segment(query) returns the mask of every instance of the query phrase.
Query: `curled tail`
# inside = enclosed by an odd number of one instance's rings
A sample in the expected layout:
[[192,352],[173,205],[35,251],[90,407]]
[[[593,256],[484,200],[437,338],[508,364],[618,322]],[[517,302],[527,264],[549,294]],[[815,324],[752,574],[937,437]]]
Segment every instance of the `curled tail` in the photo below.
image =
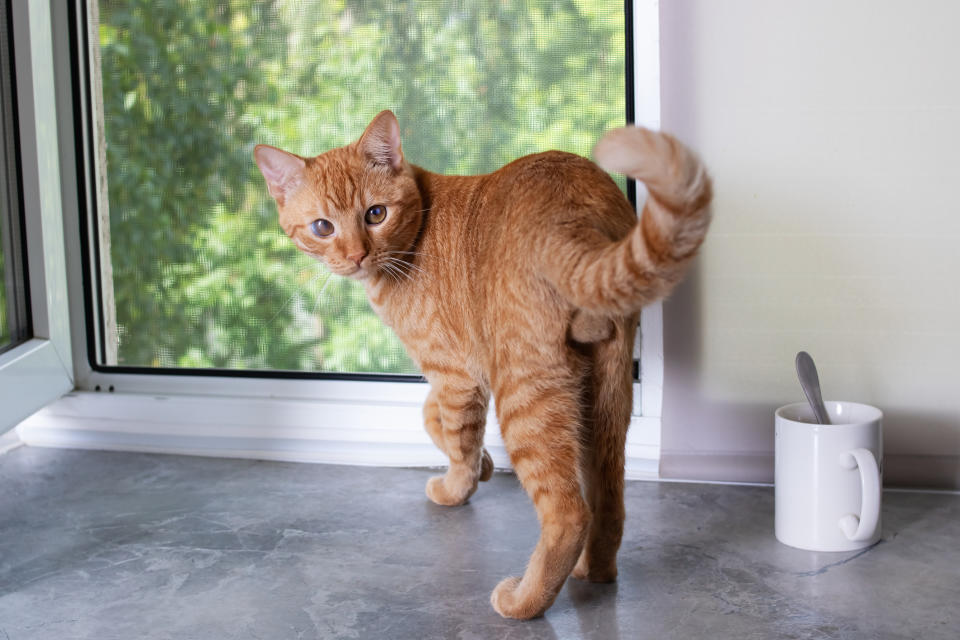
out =
[[602,314],[629,314],[667,295],[680,280],[704,238],[710,222],[709,204],[712,196],[711,182],[702,162],[673,136],[637,127],[627,127],[609,131],[595,146],[594,156],[598,165],[607,170],[622,173],[645,184],[650,193],[638,223],[620,240],[603,244],[587,243],[549,266],[547,276],[567,299],[577,307]]

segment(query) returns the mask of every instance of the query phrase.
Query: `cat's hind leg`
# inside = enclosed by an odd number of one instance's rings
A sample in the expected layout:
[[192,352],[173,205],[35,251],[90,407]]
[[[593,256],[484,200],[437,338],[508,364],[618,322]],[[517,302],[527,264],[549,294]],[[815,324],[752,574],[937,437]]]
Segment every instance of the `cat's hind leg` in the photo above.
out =
[[575,564],[585,541],[589,522],[589,510],[582,496],[578,475],[580,414],[578,384],[572,375],[562,372],[563,363],[555,367],[512,367],[495,388],[496,406],[505,444],[518,478],[535,505],[541,528],[540,537],[523,576],[508,578],[500,582],[491,595],[492,607],[504,617],[526,619],[541,615],[553,602]]
[[638,319],[635,315],[617,321],[609,339],[590,345],[592,364],[589,379],[589,415],[585,425],[582,467],[586,496],[590,506],[592,518],[586,543],[572,575],[577,578],[595,582],[612,582],[617,576],[616,556],[621,542],[625,514],[623,498],[624,484],[625,443],[632,405],[632,355],[635,329]]
[[481,389],[472,385],[445,384],[432,388],[424,405],[424,420],[427,431],[437,446],[449,456],[450,466],[445,475],[429,478],[426,488],[426,495],[432,501],[440,505],[453,506],[464,503],[476,490],[478,481],[490,479],[493,469],[492,459],[482,446],[488,400],[487,394]]

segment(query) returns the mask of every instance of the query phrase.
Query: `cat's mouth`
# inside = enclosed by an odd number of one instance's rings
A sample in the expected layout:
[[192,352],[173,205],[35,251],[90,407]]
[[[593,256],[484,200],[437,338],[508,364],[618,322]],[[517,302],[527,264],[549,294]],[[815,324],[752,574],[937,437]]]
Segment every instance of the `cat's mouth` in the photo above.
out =
[[354,266],[352,269],[348,268],[342,271],[337,272],[337,275],[357,280],[362,280],[368,277],[370,274],[369,270],[365,267],[359,266]]
[[374,260],[365,260],[361,265],[349,264],[335,266],[329,264],[328,267],[332,272],[339,276],[361,281],[369,278],[376,274],[382,274],[385,269],[380,261]]
[[330,261],[326,260],[321,257],[317,257],[318,261],[325,265],[328,270],[335,275],[359,280],[364,279],[370,275],[371,269],[371,265],[366,263],[359,265],[352,262],[342,261]]

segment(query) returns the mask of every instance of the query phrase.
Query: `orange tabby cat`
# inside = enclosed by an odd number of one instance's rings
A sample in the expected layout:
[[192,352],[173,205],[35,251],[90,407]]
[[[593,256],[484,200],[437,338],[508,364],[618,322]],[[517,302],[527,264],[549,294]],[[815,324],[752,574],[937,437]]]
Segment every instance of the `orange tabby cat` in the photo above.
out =
[[550,606],[569,574],[588,581],[614,581],[623,524],[624,449],[632,402],[631,369],[634,333],[641,307],[666,295],[681,277],[708,229],[711,185],[702,163],[672,136],[631,126],[609,132],[593,151],[601,166],[645,182],[650,194],[640,220],[611,178],[594,163],[575,155],[554,151],[522,157],[487,176],[443,176],[413,166],[403,156],[397,120],[389,110],[376,116],[358,141],[308,159],[261,144],[254,157],[278,205],[281,226],[301,250],[325,263],[333,273],[363,281],[373,308],[401,339],[432,386],[423,411],[426,428],[436,445],[450,457],[449,471],[428,481],[425,494],[436,504],[462,505],[493,472],[492,460],[482,445],[488,402],[492,392],[504,442],[518,478],[534,503],[542,533],[522,578],[506,578],[492,591],[491,604],[503,616],[524,619],[540,615]]

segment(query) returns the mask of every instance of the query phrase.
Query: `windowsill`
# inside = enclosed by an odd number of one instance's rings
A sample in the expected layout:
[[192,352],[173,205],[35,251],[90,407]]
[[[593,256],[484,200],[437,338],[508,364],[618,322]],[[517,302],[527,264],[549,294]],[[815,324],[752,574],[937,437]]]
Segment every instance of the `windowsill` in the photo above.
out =
[[[73,392],[39,411],[16,427],[21,441],[32,446],[136,451],[239,458],[378,466],[444,466],[448,461],[433,444],[422,425],[421,401],[315,400],[118,393]],[[654,479],[658,477],[660,419],[634,416],[628,433],[626,474],[628,479]],[[511,467],[492,411],[488,418],[485,444],[498,469]]]

